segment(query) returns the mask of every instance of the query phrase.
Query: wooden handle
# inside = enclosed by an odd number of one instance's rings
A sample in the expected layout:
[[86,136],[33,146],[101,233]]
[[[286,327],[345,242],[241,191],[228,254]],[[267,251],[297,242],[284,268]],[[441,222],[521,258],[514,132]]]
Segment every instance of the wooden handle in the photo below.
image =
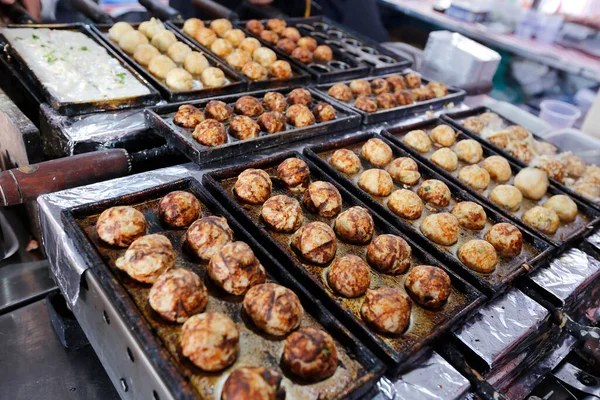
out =
[[192,4],[201,11],[203,15],[205,15],[210,18],[225,18],[231,20],[237,20],[239,17],[235,12],[228,8],[214,1],[210,0],[192,0]]
[[114,22],[113,18],[98,4],[91,0],[71,0],[71,3],[74,9],[75,9],[83,14],[91,20],[96,23],[105,24],[113,24]]
[[162,20],[183,21],[183,18],[178,10],[161,3],[156,0],[138,0],[150,13]]
[[15,169],[0,172],[0,205],[7,206],[20,204],[27,200],[35,199],[39,195],[110,179],[126,175],[130,170],[129,158],[127,152],[123,149],[108,149],[54,160]]

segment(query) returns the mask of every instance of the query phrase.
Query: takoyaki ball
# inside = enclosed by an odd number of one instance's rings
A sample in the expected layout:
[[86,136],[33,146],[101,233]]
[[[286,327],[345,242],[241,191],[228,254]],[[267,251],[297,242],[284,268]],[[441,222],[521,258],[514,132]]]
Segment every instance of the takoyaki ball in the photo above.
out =
[[356,173],[360,170],[361,164],[359,157],[353,152],[347,149],[337,149],[332,155],[330,160],[330,164],[337,170],[346,174],[351,175]]
[[282,38],[287,38],[295,42],[299,39],[300,39],[301,35],[297,28],[293,27],[286,27],[286,28],[282,30],[280,34]]
[[495,124],[496,123],[501,120],[501,119],[498,114],[491,112],[485,112],[479,116],[480,121],[486,126]]
[[306,37],[301,37],[296,43],[298,47],[301,47],[306,49],[310,51],[311,52],[315,51],[318,45],[317,40],[311,37],[305,36]]
[[324,217],[332,217],[336,215],[340,212],[342,205],[342,199],[340,194],[336,187],[330,183],[322,181],[315,181],[309,185],[303,196],[303,205],[310,211],[318,214]]
[[240,44],[238,48],[238,49],[246,52],[250,54],[251,55],[253,54],[255,50],[261,47],[261,43],[255,38],[245,38]]
[[181,332],[181,340],[180,344],[183,356],[189,358],[191,362],[199,368],[205,371],[219,371],[233,364],[238,356],[239,348],[239,332],[235,323],[227,316],[221,313],[215,312],[205,312],[207,313],[197,314],[188,319],[183,325]]
[[456,135],[455,131],[449,126],[441,124],[432,129],[430,133],[431,140],[436,143],[443,147],[451,147],[455,143]]
[[189,72],[182,68],[175,68],[168,72],[165,80],[168,87],[175,91],[187,91],[193,89],[193,77]]
[[255,35],[260,35],[260,33],[264,30],[264,26],[261,21],[254,19],[250,20],[246,23],[246,29],[251,33]]
[[565,223],[573,222],[576,218],[578,213],[578,209],[577,205],[569,196],[565,195],[554,195],[547,200],[544,204],[544,207],[548,208],[554,211],[558,216],[561,221]]
[[498,262],[498,255],[493,245],[484,240],[475,239],[467,242],[460,247],[457,253],[459,260],[469,268],[477,272],[485,274],[490,273],[495,269]]
[[352,81],[351,82],[349,86],[352,92],[355,96],[370,96],[371,94],[371,86],[369,82],[365,80],[361,79],[356,79]]
[[258,119],[258,123],[262,130],[270,134],[280,132],[286,130],[286,119],[284,114],[280,112],[276,111],[262,113]]
[[313,53],[309,50],[303,47],[297,47],[292,51],[291,56],[302,63],[307,64],[311,63],[313,60]]
[[175,124],[183,127],[193,129],[201,122],[206,119],[204,113],[192,105],[187,104],[185,105],[181,105],[175,115],[173,121]]
[[422,130],[414,130],[409,132],[405,135],[403,139],[403,143],[412,148],[420,153],[425,153],[429,152],[432,144],[430,139],[428,135]]
[[371,279],[369,267],[367,263],[361,258],[355,255],[346,255],[333,261],[327,274],[327,278],[329,285],[334,291],[347,298],[353,298],[363,295],[369,287]]
[[184,237],[185,245],[189,251],[202,260],[208,261],[226,244],[233,240],[233,233],[228,224],[226,218],[214,216],[209,216],[196,220],[188,229]]
[[233,27],[230,21],[224,18],[214,19],[210,24],[210,29],[211,29],[220,37],[224,37],[224,34],[228,31],[232,29]]
[[272,188],[272,182],[268,174],[264,170],[256,169],[246,169],[239,175],[234,187],[234,191],[236,196],[246,203],[253,204],[259,204],[263,203],[271,196]]
[[262,205],[262,217],[266,225],[273,230],[279,232],[294,232],[303,224],[303,215],[301,207],[298,201],[295,199],[285,195],[278,195],[270,198]]
[[393,108],[397,106],[396,100],[396,96],[394,94],[390,93],[383,93],[376,96],[376,101],[379,109],[386,109]]
[[548,235],[553,235],[558,229],[560,225],[560,219],[556,212],[553,209],[539,206],[535,206],[524,213],[522,219],[526,224]]
[[482,206],[473,202],[467,201],[463,201],[456,204],[453,208],[451,212],[457,219],[462,227],[473,230],[480,230],[484,228],[487,220],[487,216]]
[[286,38],[283,38],[278,40],[276,47],[279,50],[288,55],[291,55],[295,48],[297,47],[295,42],[290,39]]
[[393,181],[390,175],[387,171],[379,169],[368,169],[361,174],[358,181],[358,186],[370,194],[376,196],[385,197],[389,195],[393,188]]
[[277,167],[277,174],[284,184],[290,187],[295,187],[309,181],[310,173],[308,165],[302,160],[298,158],[293,157],[285,160]]
[[178,67],[176,65],[168,56],[162,55],[157,55],[151,59],[148,65],[148,69],[151,74],[157,77],[162,79],[166,79],[168,72]]
[[216,120],[220,122],[224,121],[232,117],[233,113],[233,108],[224,102],[217,100],[210,100],[205,107],[205,113],[207,117]]
[[489,172],[490,178],[498,182],[507,182],[511,178],[512,174],[512,170],[507,160],[501,156],[496,155],[485,158],[481,166]]
[[406,90],[400,90],[393,93],[396,99],[397,104],[401,106],[406,105],[413,104],[414,102],[411,91]]
[[358,96],[355,101],[353,106],[360,110],[370,113],[376,112],[378,107],[377,108],[377,104],[376,100],[368,96]]
[[243,301],[243,306],[246,313],[257,327],[266,333],[275,336],[283,336],[298,328],[303,317],[304,311],[299,299],[295,293],[286,287],[272,283],[265,283],[259,285],[253,286],[246,294]]
[[433,92],[436,98],[439,98],[444,97],[448,95],[448,89],[446,85],[440,82],[429,82],[426,87]]
[[287,107],[287,101],[284,95],[278,92],[268,92],[264,95],[262,104],[265,110],[271,111],[275,111],[284,112]]
[[364,207],[354,206],[339,214],[335,220],[334,229],[337,235],[343,240],[350,243],[364,244],[369,242],[373,236],[374,232],[374,222],[369,212]]
[[564,164],[568,175],[573,178],[579,178],[585,173],[586,169],[586,165],[584,161],[579,157],[571,154],[567,154],[563,159]]
[[266,47],[262,47],[255,50],[252,56],[254,61],[258,63],[267,68],[271,66],[277,59],[276,53],[272,50]]
[[403,218],[411,220],[417,219],[421,216],[423,209],[423,203],[420,197],[412,191],[405,189],[399,189],[392,192],[388,199],[388,208],[397,215]]
[[196,126],[192,134],[193,138],[200,143],[206,146],[217,146],[223,144],[227,142],[227,136],[226,131],[224,125],[220,122],[213,119],[206,119]]
[[193,51],[187,55],[184,61],[184,68],[193,75],[200,75],[206,69],[210,67],[209,63],[205,56],[201,53]]
[[214,67],[208,67],[202,71],[201,76],[201,80],[204,86],[209,87],[220,87],[225,85],[225,77],[224,73],[221,69]]
[[138,31],[133,30],[128,32],[123,35],[119,41],[119,47],[123,50],[128,54],[133,54],[138,46],[149,43],[147,37],[142,33]]
[[526,164],[528,164],[533,160],[534,154],[531,148],[525,143],[517,141],[509,141],[506,147],[506,151],[514,157]]
[[420,101],[418,102],[427,101],[432,99],[436,96],[435,95],[429,88],[417,88],[415,89],[411,89],[411,95],[413,99],[413,101]]
[[505,131],[501,131],[495,133],[488,136],[487,140],[491,143],[497,147],[501,149],[505,149],[507,146],[510,140],[507,132]]
[[380,168],[384,167],[390,163],[392,159],[393,155],[392,149],[386,143],[379,139],[375,138],[371,138],[366,142],[363,145],[361,149],[361,156],[371,163],[373,165]]
[[371,88],[372,93],[376,95],[377,95],[390,92],[390,86],[386,80],[381,78],[376,78],[378,79],[375,79],[370,82]]
[[118,258],[115,263],[116,267],[126,273],[133,279],[139,282],[153,284],[160,275],[174,267],[175,261],[175,256],[171,242],[166,236],[159,234],[152,234],[140,237],[131,243],[124,255]]
[[264,283],[266,279],[266,271],[254,254],[250,247],[244,242],[238,241],[225,244],[210,260],[208,266],[208,273],[213,282],[229,294],[236,295],[241,295],[246,293],[252,286]]
[[249,78],[254,81],[263,80],[268,77],[268,72],[266,68],[260,64],[256,62],[249,62],[242,67],[242,73]]
[[469,165],[471,166],[466,166],[460,169],[458,175],[459,180],[463,182],[472,188],[478,190],[485,190],[489,184],[490,180],[490,176],[486,169],[482,168],[477,165]]
[[528,138],[529,136],[529,131],[525,128],[519,125],[511,125],[506,128],[507,133],[508,132],[510,139],[515,140],[524,140]]
[[333,375],[338,365],[338,359],[337,350],[334,342],[329,334],[319,329],[309,327],[303,328],[293,333],[286,338],[282,359],[282,365],[296,376],[309,381],[320,381]]
[[410,296],[419,304],[425,307],[432,308],[438,308],[445,304],[452,290],[451,280],[449,276],[445,271],[438,267],[427,265],[420,265],[414,267],[407,276],[405,282],[405,287]]
[[418,74],[414,73],[410,73],[406,75],[405,74],[404,79],[405,79],[407,88],[414,89],[420,88],[421,86],[421,78]]
[[279,39],[279,36],[274,32],[270,30],[265,30],[260,33],[260,38],[268,43],[275,46]]
[[243,115],[238,115],[233,117],[229,125],[229,133],[233,136],[240,140],[245,140],[258,137],[260,132],[260,125],[251,118],[247,116]]
[[336,112],[334,107],[329,104],[321,102],[312,108],[312,112],[317,122],[324,122],[336,119]]
[[148,66],[153,57],[160,55],[160,52],[153,46],[149,44],[144,44],[137,46],[134,52],[133,57],[135,61],[144,66]]
[[236,48],[233,52],[226,56],[225,60],[227,64],[239,71],[241,71],[244,66],[252,61],[252,56],[247,52]]
[[385,334],[398,335],[405,331],[409,324],[412,305],[410,300],[400,289],[394,288],[381,288],[374,290],[367,290],[365,299],[361,307],[361,315],[363,320],[378,331]]
[[216,33],[212,30],[208,28],[199,28],[194,35],[194,39],[202,45],[206,47],[210,47],[215,41],[217,37]]
[[393,275],[398,275],[403,273],[409,268],[411,260],[412,249],[404,239],[398,236],[390,234],[384,234],[378,236],[372,241],[367,250],[367,260],[370,265],[382,273]]
[[520,208],[523,198],[521,191],[515,187],[511,185],[498,185],[491,191],[488,197],[490,201],[508,210],[512,211],[516,211]]
[[294,104],[289,107],[286,112],[286,118],[287,122],[294,126],[299,128],[315,124],[315,117],[307,106],[300,104]]
[[266,28],[271,30],[277,33],[277,34],[281,34],[286,27],[287,25],[286,21],[281,19],[273,18],[274,19],[269,19],[266,24]]
[[237,48],[245,38],[245,36],[244,32],[240,29],[230,29],[224,33],[222,37],[226,40],[230,42],[234,48]]
[[183,31],[190,36],[193,37],[198,30],[198,29],[206,27],[203,21],[197,18],[190,18],[185,21],[185,22],[183,26]]
[[420,198],[427,203],[431,204],[438,207],[445,207],[449,205],[451,198],[451,193],[447,185],[443,182],[439,180],[435,179],[429,179],[422,182],[417,192]]
[[546,194],[549,183],[547,173],[540,169],[528,167],[521,169],[514,179],[514,186],[521,191],[524,197],[534,200],[539,200]]
[[396,92],[405,89],[407,86],[406,81],[403,76],[397,75],[393,75],[386,78],[385,79],[385,80],[388,84],[392,92]]
[[233,52],[233,48],[232,44],[228,41],[224,39],[220,38],[217,38],[211,45],[210,50],[216,55],[221,58],[225,58],[225,57]]
[[158,33],[152,38],[151,43],[154,46],[162,53],[167,53],[168,49],[173,43],[178,42],[173,32],[165,30]]
[[331,48],[327,45],[320,45],[314,50],[313,55],[316,60],[325,61],[331,61],[333,58],[333,52]]
[[308,106],[312,103],[312,97],[311,93],[307,90],[302,88],[296,88],[290,92],[287,96],[287,101],[290,105],[299,104],[303,105]]
[[224,383],[221,396],[221,400],[242,400],[246,399],[267,400],[273,400],[285,397],[285,389],[281,388],[282,375],[278,372],[272,369],[261,367],[241,367],[232,372]]
[[578,179],[572,187],[575,191],[577,193],[589,200],[596,202],[600,196],[600,187],[599,187],[584,179]]
[[341,83],[337,83],[330,87],[328,91],[329,95],[334,98],[346,102],[352,100],[353,96],[351,89],[345,84]]
[[183,323],[192,316],[201,313],[205,309],[208,302],[208,297],[207,290],[205,286],[198,275],[193,272],[183,268],[179,268],[170,270],[159,276],[151,288],[148,297],[149,303],[153,310],[159,314],[163,318],[172,322]]
[[199,217],[201,208],[200,203],[194,195],[188,192],[182,191],[173,191],[164,196],[159,203],[159,215],[161,220],[167,225],[171,227],[184,227],[189,225]]
[[512,224],[506,223],[499,223],[492,226],[485,235],[485,240],[492,244],[498,254],[505,257],[513,257],[517,256],[521,253],[523,242],[522,232]]
[[445,170],[450,172],[455,171],[458,167],[458,156],[454,151],[446,147],[444,147],[437,150],[431,155],[430,159],[431,161]]
[[417,183],[421,176],[418,170],[418,166],[416,162],[412,159],[407,157],[400,157],[392,161],[388,168],[388,172],[394,181],[402,184],[409,185],[413,185]]
[[96,223],[96,230],[98,235],[101,240],[108,244],[120,247],[127,247],[137,238],[145,234],[147,225],[144,215],[139,211],[132,207],[126,206],[116,206],[104,210],[100,215]]
[[167,54],[175,63],[182,64],[184,63],[186,56],[192,52],[192,49],[186,44],[182,42],[177,41],[168,47]]
[[321,222],[312,222],[301,227],[292,235],[291,242],[291,248],[306,260],[313,263],[322,265],[330,262],[335,256],[337,249],[335,234],[330,226]]
[[538,156],[531,165],[537,168],[544,170],[548,175],[548,177],[564,184],[564,179],[567,173],[566,168],[562,160],[556,158],[552,156]]
[[283,79],[287,79],[292,75],[292,71],[291,66],[287,61],[281,60],[277,60],[271,64],[270,69],[271,75],[276,78]]
[[458,241],[459,233],[459,221],[452,213],[442,212],[443,213],[432,214],[424,218],[421,224],[420,229],[425,237],[440,245],[446,246],[450,246],[454,244]]
[[459,141],[454,148],[454,151],[459,159],[465,162],[471,164],[475,164],[482,160],[483,154],[483,150],[481,145],[476,141],[472,139],[465,139]]
[[264,109],[260,101],[252,96],[245,95],[241,97],[235,102],[234,109],[235,113],[243,115],[250,117],[256,117],[263,113]]
[[118,43],[123,36],[128,33],[135,30],[130,24],[126,22],[121,21],[114,24],[108,31],[108,35],[111,40]]
[[485,126],[481,120],[476,116],[472,116],[465,119],[462,124],[463,127],[475,133],[480,134],[484,130]]

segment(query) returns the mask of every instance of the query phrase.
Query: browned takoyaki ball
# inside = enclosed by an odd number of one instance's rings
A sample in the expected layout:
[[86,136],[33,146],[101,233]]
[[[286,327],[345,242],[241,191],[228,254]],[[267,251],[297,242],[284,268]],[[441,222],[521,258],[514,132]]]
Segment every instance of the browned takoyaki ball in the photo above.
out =
[[356,79],[352,81],[351,82],[349,86],[352,92],[355,96],[370,96],[371,94],[371,86],[369,82],[365,80],[361,79]]
[[446,147],[442,147],[434,152],[429,159],[434,163],[447,171],[455,171],[458,167],[458,157],[456,153],[451,149]]
[[224,58],[233,52],[234,47],[233,46],[230,42],[224,39],[218,38],[211,45],[210,50],[220,58]]
[[148,298],[151,308],[165,319],[172,322],[183,323],[190,317],[205,310],[208,300],[207,290],[198,275],[191,271],[183,268],[168,270],[158,278],[150,290]]
[[245,38],[245,36],[244,32],[240,29],[231,29],[227,31],[222,35],[223,38],[231,43],[234,48],[237,48]]
[[228,119],[233,115],[233,111],[232,107],[221,101],[217,100],[210,100],[205,107],[205,111],[206,117],[217,121],[222,122]]
[[240,140],[245,140],[258,137],[260,132],[260,128],[257,122],[256,122],[251,118],[247,116],[243,115],[237,115],[232,118],[229,127],[229,133],[233,136]]
[[375,290],[367,290],[365,299],[361,307],[361,315],[364,321],[378,331],[382,333],[396,335],[400,334],[405,331],[409,324],[412,304],[409,298],[404,294],[402,290],[395,288],[382,288]]
[[473,202],[467,201],[461,201],[454,205],[451,212],[457,219],[462,227],[473,230],[480,230],[484,228],[487,220],[487,216],[482,206]]
[[217,38],[217,34],[212,30],[208,28],[198,28],[194,34],[193,36],[195,40],[205,47],[210,47],[214,42]]
[[462,245],[459,249],[457,253],[459,260],[469,268],[477,272],[484,273],[490,273],[495,269],[498,262],[498,258],[497,253],[493,245],[484,240],[477,239],[473,239]]
[[250,20],[246,23],[246,29],[251,33],[255,35],[260,35],[264,29],[264,26],[261,21],[254,19]]
[[236,48],[233,52],[226,56],[225,60],[226,60],[227,64],[239,71],[241,71],[244,66],[248,63],[252,61],[252,56],[247,52]]
[[398,236],[390,234],[384,234],[376,237],[369,246],[367,252],[367,260],[369,264],[379,271],[386,274],[395,275],[402,274],[409,268],[411,260],[412,250],[408,243],[402,238]]
[[411,220],[417,219],[422,215],[423,207],[423,202],[419,196],[411,190],[405,189],[398,189],[390,194],[387,205],[390,210],[400,217]]
[[321,265],[329,263],[335,256],[337,249],[337,244],[334,232],[330,226],[321,222],[313,222],[303,226],[292,235],[291,242],[292,249],[305,259],[310,262]]
[[192,105],[187,104],[185,105],[181,105],[175,115],[173,122],[176,124],[185,128],[194,128],[201,122],[205,119],[204,113]]
[[522,219],[526,224],[546,234],[551,235],[555,234],[560,225],[560,220],[557,213],[552,209],[540,206],[536,206],[524,212]]
[[97,221],[96,226],[96,230],[98,235],[101,240],[111,245],[122,247],[127,247],[137,238],[145,234],[147,225],[144,215],[139,211],[132,207],[126,206],[115,206],[103,211]]
[[333,58],[333,52],[331,48],[329,46],[325,45],[320,45],[314,50],[313,54],[314,58],[321,61],[331,61]]
[[188,192],[182,191],[173,191],[162,198],[159,204],[159,216],[162,221],[169,226],[174,227],[181,227],[188,226],[198,218],[200,213],[201,208],[200,203],[194,195]]
[[377,101],[368,96],[358,96],[354,102],[354,106],[359,109],[369,113],[372,113],[377,111]]
[[207,261],[211,259],[223,246],[233,240],[233,233],[228,224],[226,219],[222,217],[212,216],[204,217],[194,222],[188,229],[185,235],[184,240],[186,248],[196,256],[201,259]]
[[260,64],[256,62],[247,62],[242,68],[242,73],[249,78],[254,81],[263,80],[268,77],[268,71],[265,67]]
[[392,150],[389,145],[384,142],[380,139],[376,138],[371,138],[362,145],[361,150],[361,156],[369,162],[376,167],[382,168],[389,164],[392,160],[393,154]]
[[376,101],[379,109],[388,109],[393,108],[397,106],[396,97],[394,94],[390,93],[383,93],[376,96]]
[[289,107],[286,112],[286,118],[287,122],[297,127],[303,127],[315,124],[315,118],[308,107],[304,105],[300,104],[294,104]]
[[277,167],[277,174],[284,184],[290,187],[295,187],[309,181],[310,174],[310,170],[306,162],[298,158],[293,157],[285,160]]
[[282,336],[287,334],[294,330],[299,326],[304,314],[304,310],[296,294],[289,289],[280,285],[273,283],[264,283],[251,288],[244,297],[243,306],[246,313],[252,320],[257,327],[268,334],[276,336]]
[[300,39],[301,35],[297,28],[293,27],[286,27],[286,28],[282,30],[280,34],[282,38],[287,38],[295,42],[299,39]]
[[443,124],[438,125],[430,131],[430,136],[431,140],[436,143],[443,147],[451,147],[455,143],[456,137],[456,133],[450,126]]
[[434,94],[436,98],[440,98],[446,96],[448,93],[448,89],[446,85],[442,83],[438,82],[429,82],[426,87],[431,90]]
[[370,82],[372,94],[378,95],[384,93],[390,92],[390,86],[388,82],[384,79],[380,78],[376,78],[378,79],[375,79]]
[[426,202],[438,207],[446,207],[450,203],[451,197],[451,193],[447,185],[443,182],[439,180],[434,179],[430,179],[422,182],[422,183],[418,190],[418,194],[421,199]]
[[370,270],[368,264],[361,258],[355,255],[347,255],[342,257],[337,258],[333,261],[327,274],[327,280],[330,286],[338,293],[345,297],[352,298],[360,296],[365,293],[369,287],[371,279]]
[[126,273],[133,279],[139,282],[146,283],[154,283],[160,275],[174,267],[175,263],[175,254],[171,242],[166,236],[159,234],[153,234],[140,237],[131,243],[124,255],[118,258],[115,263],[116,267]]
[[300,104],[308,106],[312,103],[312,97],[311,93],[307,90],[302,88],[296,88],[289,93],[287,97],[287,102],[291,105],[296,104]]
[[235,113],[243,115],[250,117],[254,117],[258,116],[263,113],[263,106],[259,100],[252,96],[241,96],[235,103],[234,109]]
[[278,40],[276,47],[278,49],[284,53],[288,55],[291,55],[294,50],[297,47],[295,42],[292,40],[288,38],[283,38]]
[[267,92],[263,98],[263,106],[265,110],[271,111],[275,111],[284,112],[287,107],[287,101],[284,95],[278,92]]
[[353,97],[352,90],[345,84],[341,83],[337,83],[329,88],[328,93],[332,98],[346,102],[350,101]]
[[342,198],[337,188],[330,183],[322,181],[315,181],[309,185],[303,196],[303,205],[310,211],[325,217],[332,217],[336,215],[340,212],[342,204]]
[[337,349],[333,340],[329,334],[321,330],[314,328],[303,328],[298,331],[293,333],[285,339],[285,343],[282,360],[282,365],[289,370],[295,375],[309,381],[320,381],[333,375],[337,367],[338,361]]
[[292,74],[292,70],[291,66],[287,61],[281,60],[275,60],[269,68],[272,76],[276,78],[285,79],[289,78]]
[[254,61],[257,62],[266,68],[269,68],[277,59],[276,53],[272,50],[266,47],[262,47],[255,50],[252,56]]
[[421,231],[425,237],[440,245],[446,246],[450,246],[456,243],[459,237],[459,223],[456,217],[454,217],[451,213],[441,212],[442,213],[432,214],[424,218],[420,226]]
[[421,86],[421,78],[418,74],[414,73],[410,73],[404,76],[404,78],[406,83],[406,87],[412,89],[420,88]]
[[286,21],[281,19],[273,18],[274,19],[269,19],[266,24],[266,28],[271,30],[277,33],[278,34],[282,34],[287,25]]
[[213,119],[206,119],[196,126],[192,134],[195,140],[202,144],[206,146],[217,146],[223,144],[227,142],[227,135],[225,130],[225,126],[220,122]]
[[417,88],[411,90],[411,94],[413,99],[413,101],[427,101],[432,99],[435,97],[434,92],[427,88]]
[[403,139],[403,143],[412,148],[416,150],[420,153],[427,153],[431,148],[432,142],[428,135],[422,130],[412,130],[405,135]]
[[230,400],[251,399],[270,400],[285,398],[285,389],[281,387],[282,375],[278,372],[272,369],[263,367],[241,367],[232,372],[224,383],[221,396],[221,400]]
[[465,119],[462,124],[466,129],[470,130],[475,133],[480,134],[483,130],[485,128],[485,124],[476,116],[472,116]]
[[405,89],[407,86],[406,81],[403,76],[399,75],[393,75],[386,78],[385,79],[389,86],[391,91],[394,92]]
[[303,224],[303,215],[301,207],[298,201],[295,199],[285,195],[278,195],[269,198],[263,205],[261,213],[263,220],[268,227],[278,232],[294,232]]
[[514,257],[519,255],[522,251],[523,239],[522,234],[518,228],[511,224],[507,223],[498,223],[491,227],[485,235],[485,239],[494,246],[498,254],[505,257]]
[[318,45],[317,41],[314,38],[306,36],[305,37],[301,37],[296,43],[298,47],[302,47],[312,52],[316,49]]
[[452,290],[450,277],[445,271],[438,267],[426,265],[420,265],[413,268],[407,276],[405,283],[405,287],[407,291],[416,302],[421,305],[430,308],[438,308],[445,304]]
[[263,30],[260,34],[260,38],[270,44],[274,45],[278,42],[279,38],[278,34],[270,30]]
[[233,28],[232,23],[228,20],[224,18],[221,18],[211,21],[210,25],[210,29],[212,29],[219,37],[223,37],[225,33]]
[[276,111],[263,113],[258,119],[258,123],[262,130],[268,133],[274,133],[284,131],[286,128],[286,119],[284,114],[280,112]]
[[343,240],[350,243],[354,243],[363,244],[369,242],[373,236],[374,232],[374,222],[369,212],[364,207],[354,206],[339,214],[335,220],[334,229],[337,235]]
[[238,48],[239,50],[244,51],[250,54],[251,55],[253,55],[254,51],[262,46],[260,42],[255,38],[247,37],[241,42]]
[[387,171],[381,169],[374,168],[364,171],[360,176],[358,182],[358,187],[375,196],[385,197],[389,195],[393,188],[393,180]]
[[333,120],[336,118],[336,112],[333,106],[324,102],[320,102],[315,106],[313,107],[312,112],[317,122],[323,122]]
[[409,185],[413,185],[417,183],[421,176],[419,172],[417,163],[413,159],[406,157],[395,158],[391,163],[388,168],[388,172],[394,181],[402,184]]
[[266,279],[266,273],[264,268],[254,254],[250,247],[244,242],[239,241],[226,244],[212,257],[208,265],[208,273],[213,282],[229,294],[237,295],[241,295],[247,292],[250,287],[259,284],[264,283]]
[[470,165],[464,167],[459,170],[458,176],[459,180],[463,182],[473,188],[477,190],[485,190],[490,182],[490,176],[486,169],[482,168],[477,165]]
[[297,47],[292,51],[291,55],[293,58],[305,64],[311,63],[313,60],[313,53],[309,50],[303,47]]
[[403,105],[407,105],[415,103],[412,95],[412,92],[408,90],[401,90],[394,92],[397,104],[402,106]]
[[330,160],[330,164],[337,170],[344,173],[351,175],[356,173],[360,170],[361,164],[359,157],[355,153],[350,150],[346,149],[337,149],[332,155]]
[[267,172],[259,169],[246,169],[239,175],[234,187],[235,195],[247,203],[254,204],[260,204],[265,202],[270,197],[272,190],[272,182]]

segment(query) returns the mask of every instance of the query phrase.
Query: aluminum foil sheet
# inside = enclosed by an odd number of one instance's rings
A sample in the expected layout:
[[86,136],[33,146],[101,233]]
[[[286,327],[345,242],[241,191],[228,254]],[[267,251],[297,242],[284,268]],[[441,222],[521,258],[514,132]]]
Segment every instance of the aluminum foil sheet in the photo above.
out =
[[586,240],[599,250],[600,250],[600,230],[597,231],[597,232],[589,236]]

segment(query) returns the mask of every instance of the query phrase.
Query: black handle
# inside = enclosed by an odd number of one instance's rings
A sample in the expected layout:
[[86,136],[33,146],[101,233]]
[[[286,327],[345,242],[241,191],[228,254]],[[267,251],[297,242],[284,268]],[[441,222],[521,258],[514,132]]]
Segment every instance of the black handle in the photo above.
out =
[[239,16],[232,10],[214,1],[210,0],[192,0],[192,4],[201,11],[202,15],[205,15],[210,18],[225,18],[231,20],[238,20]]
[[32,24],[37,22],[28,12],[21,4],[16,2],[10,5],[0,4],[0,9],[4,15],[6,15],[13,23],[20,24]]
[[156,0],[138,0],[149,12],[159,19],[164,20],[170,20],[176,22],[183,22],[183,17],[179,11],[169,6],[163,4]]
[[71,3],[74,9],[82,13],[92,21],[96,23],[103,24],[113,24],[114,20],[106,11],[95,2],[91,0],[71,0]]

